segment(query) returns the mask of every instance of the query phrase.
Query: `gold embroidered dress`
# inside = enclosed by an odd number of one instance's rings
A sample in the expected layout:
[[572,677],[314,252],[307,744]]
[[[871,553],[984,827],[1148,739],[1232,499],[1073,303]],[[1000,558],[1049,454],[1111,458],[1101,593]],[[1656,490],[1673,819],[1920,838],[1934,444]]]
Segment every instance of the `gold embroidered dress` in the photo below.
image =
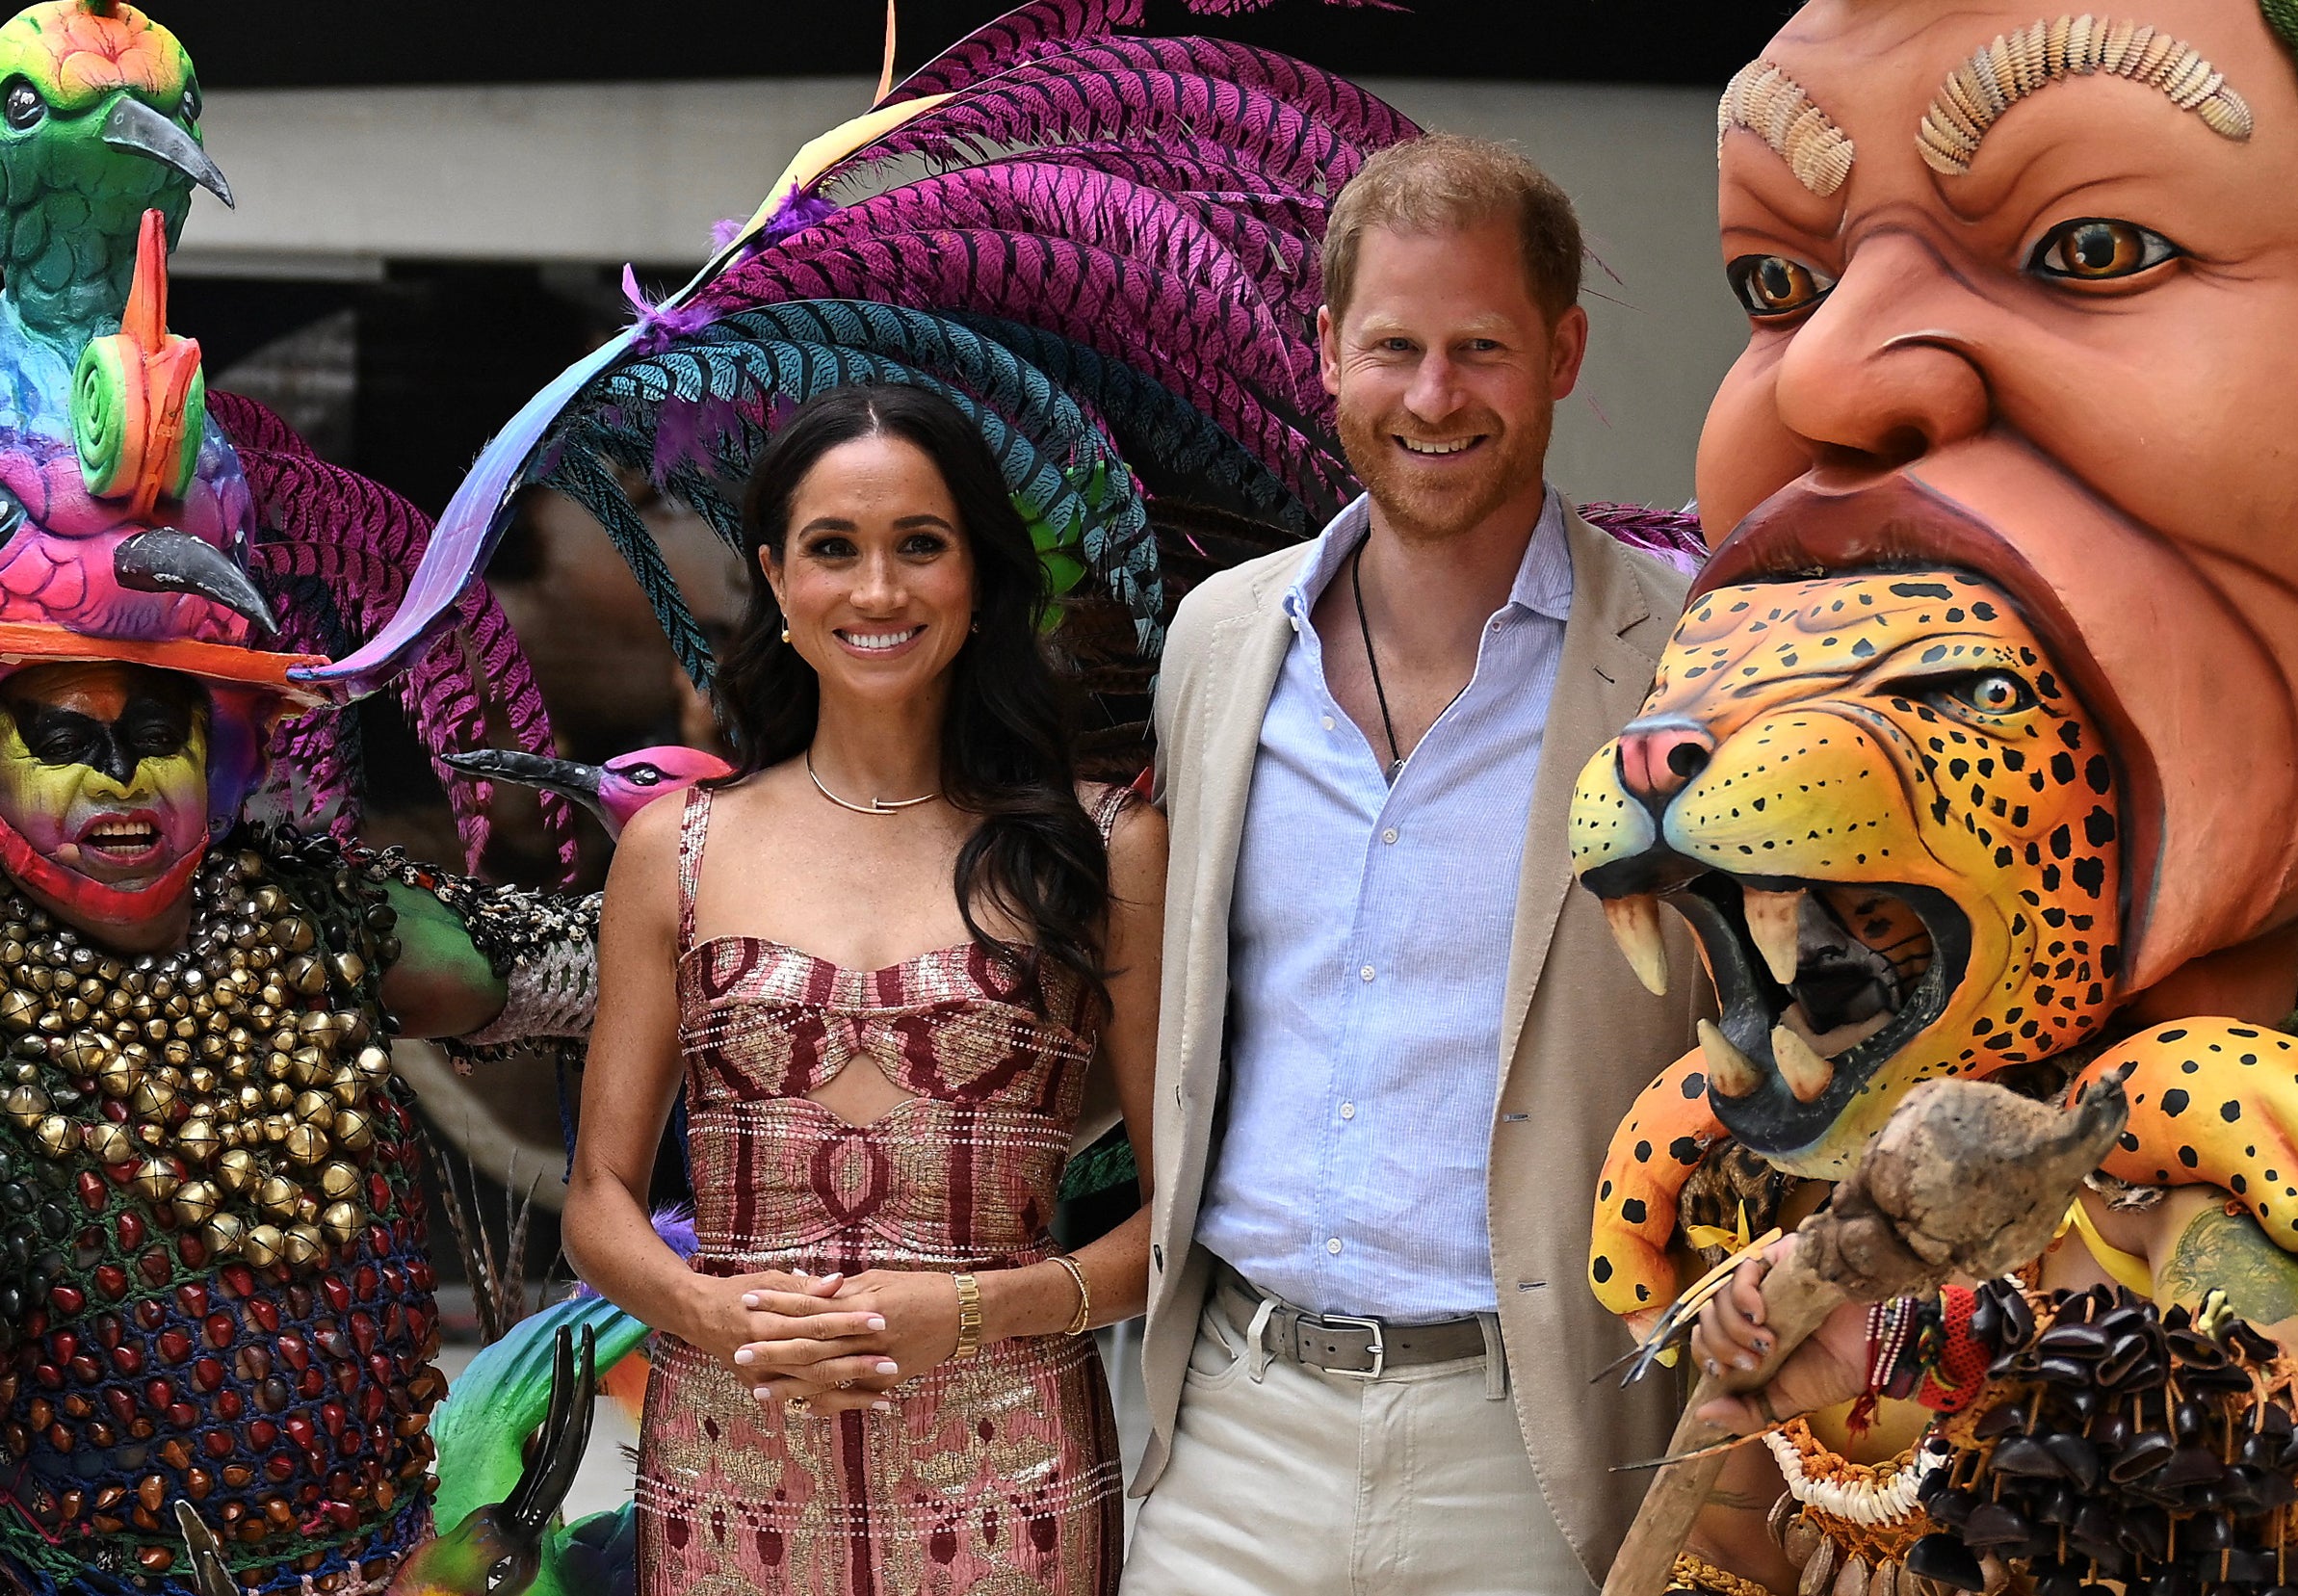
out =
[[[1058,1250],[1048,1228],[1095,1043],[1080,982],[1048,970],[1042,990],[967,943],[875,971],[849,970],[773,941],[738,935],[692,941],[694,890],[709,824],[711,791],[690,793],[681,831],[678,993],[700,1271],[722,1276],[759,1271],[987,1270],[1037,1263]],[[766,1410],[723,1365],[667,1335],[659,1337],[642,1426],[637,1492],[640,1596],[724,1596],[752,1591],[812,1596],[1089,1596],[1115,1591],[1123,1539],[1116,1431],[1104,1372],[1090,1337],[1012,1338],[902,1382],[889,1413],[796,1414]],[[865,1126],[849,1123],[808,1096],[847,1067],[880,1068],[910,1097]],[[1112,788],[1094,807],[1105,837],[1126,795]]]

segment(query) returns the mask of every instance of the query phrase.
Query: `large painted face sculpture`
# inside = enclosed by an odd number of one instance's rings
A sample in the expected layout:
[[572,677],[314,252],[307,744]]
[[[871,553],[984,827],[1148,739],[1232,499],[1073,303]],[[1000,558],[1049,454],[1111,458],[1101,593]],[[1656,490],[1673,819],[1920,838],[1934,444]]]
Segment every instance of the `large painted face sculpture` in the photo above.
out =
[[208,838],[208,702],[195,682],[171,673],[112,663],[34,667],[0,680],[0,862],[41,907],[115,945],[172,942]]
[[1753,325],[1749,345],[1714,402],[1700,449],[1700,506],[1715,552],[1704,592],[1793,572],[1886,569],[1911,562],[1985,571],[2100,722],[2125,808],[2124,987],[2134,991],[2290,921],[2298,905],[2298,451],[2288,445],[2291,361],[2298,327],[2298,71],[2252,0],[2144,0],[2075,17],[2006,0],[1815,0],[1726,93],[1720,141],[1723,256]]
[[1627,952],[1653,985],[1664,983],[1656,897],[1664,893],[1693,926],[1721,1004],[1718,1023],[1703,1031],[1708,1105],[1734,1137],[1779,1167],[1816,1177],[1841,1175],[1909,1087],[1934,1076],[1986,1073],[2055,1054],[2087,1038],[2118,1001],[2119,792],[2096,724],[2002,589],[1963,574],[1938,570],[1717,588],[1692,604],[1670,642],[1643,714],[1582,770],[1571,813],[1575,868],[1602,900]]

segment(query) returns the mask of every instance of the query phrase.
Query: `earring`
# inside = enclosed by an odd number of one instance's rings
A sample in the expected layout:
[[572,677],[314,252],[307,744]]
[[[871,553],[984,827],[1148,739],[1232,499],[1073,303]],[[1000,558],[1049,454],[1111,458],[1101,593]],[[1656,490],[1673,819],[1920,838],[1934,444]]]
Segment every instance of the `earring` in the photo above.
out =
[[979,634],[980,630],[980,625],[979,619],[977,618],[972,621],[969,629],[972,634]]
[[780,630],[780,641],[786,644],[792,641],[792,635],[787,623]]

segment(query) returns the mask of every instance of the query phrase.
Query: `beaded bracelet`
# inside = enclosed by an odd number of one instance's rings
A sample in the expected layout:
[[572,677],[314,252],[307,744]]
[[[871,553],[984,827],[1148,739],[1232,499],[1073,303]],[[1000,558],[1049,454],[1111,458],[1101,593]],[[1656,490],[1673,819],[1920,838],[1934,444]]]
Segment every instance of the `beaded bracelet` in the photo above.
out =
[[1677,1556],[1671,1568],[1667,1590],[1696,1593],[1700,1596],[1773,1596],[1767,1586],[1735,1574],[1686,1550]]
[[1928,1297],[1900,1297],[1870,1306],[1867,1322],[1867,1389],[1871,1396],[1913,1400],[1941,1413],[1954,1413],[1967,1405],[1982,1392],[1994,1352],[1972,1333],[1972,1322],[1978,1295],[1970,1287],[1949,1285]]

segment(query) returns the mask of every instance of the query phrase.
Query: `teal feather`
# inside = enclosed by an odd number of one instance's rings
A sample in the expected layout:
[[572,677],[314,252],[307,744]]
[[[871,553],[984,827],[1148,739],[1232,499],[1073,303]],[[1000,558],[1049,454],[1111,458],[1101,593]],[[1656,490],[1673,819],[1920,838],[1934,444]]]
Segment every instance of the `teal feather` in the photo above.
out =
[[599,522],[633,571],[683,669],[698,689],[707,692],[713,678],[713,660],[707,638],[683,598],[662,552],[617,483],[593,455],[577,446],[571,437],[542,480],[586,508]]

